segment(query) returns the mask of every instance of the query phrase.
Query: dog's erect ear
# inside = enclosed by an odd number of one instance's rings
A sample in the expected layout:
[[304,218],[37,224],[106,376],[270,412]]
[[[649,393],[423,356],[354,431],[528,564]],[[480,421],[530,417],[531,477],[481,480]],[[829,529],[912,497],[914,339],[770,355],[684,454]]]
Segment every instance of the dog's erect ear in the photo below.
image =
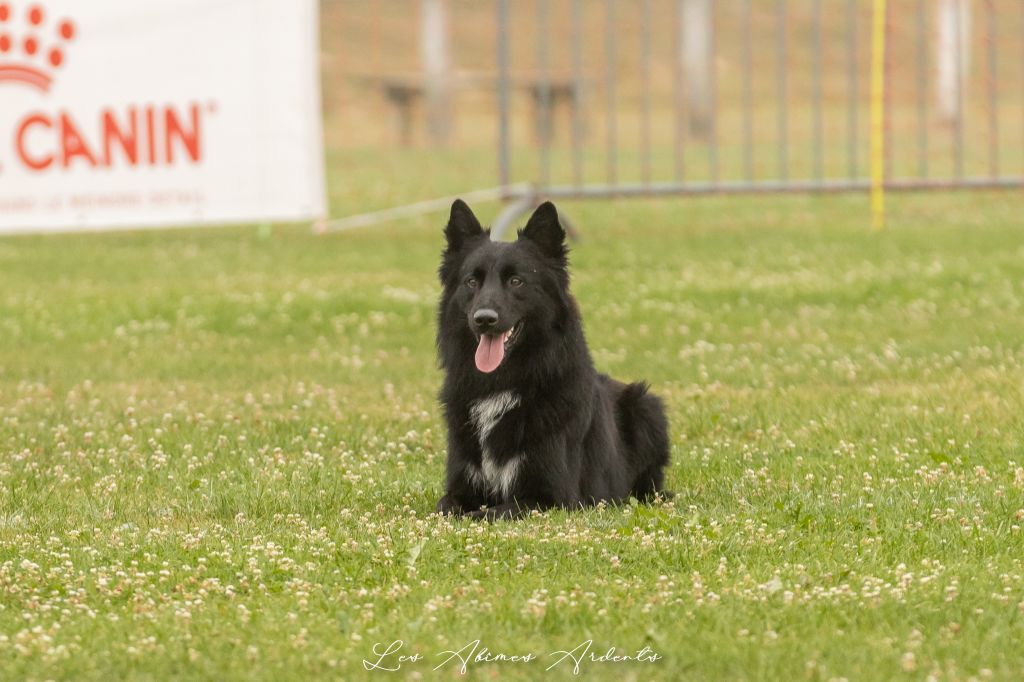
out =
[[456,251],[464,244],[467,239],[483,234],[483,228],[469,206],[460,199],[456,199],[452,205],[449,221],[445,229],[445,233],[449,251]]
[[546,256],[558,259],[564,259],[566,255],[565,239],[566,235],[560,223],[556,207],[550,202],[544,202],[535,211],[523,229],[519,233],[519,240],[525,239],[534,242]]

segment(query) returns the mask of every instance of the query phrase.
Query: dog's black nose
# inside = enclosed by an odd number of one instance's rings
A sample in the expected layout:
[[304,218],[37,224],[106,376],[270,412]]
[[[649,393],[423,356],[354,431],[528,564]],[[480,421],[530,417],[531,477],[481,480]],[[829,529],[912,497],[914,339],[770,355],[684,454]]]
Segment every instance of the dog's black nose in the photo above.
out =
[[476,311],[473,316],[473,320],[476,325],[481,328],[484,329],[492,327],[497,324],[499,318],[497,312],[491,309],[484,308]]

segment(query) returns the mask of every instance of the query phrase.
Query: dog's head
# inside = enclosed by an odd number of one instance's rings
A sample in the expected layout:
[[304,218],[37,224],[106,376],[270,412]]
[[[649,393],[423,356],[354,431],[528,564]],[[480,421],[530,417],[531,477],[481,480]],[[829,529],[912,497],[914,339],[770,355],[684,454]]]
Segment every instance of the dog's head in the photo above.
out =
[[458,200],[453,205],[445,233],[447,243],[439,273],[444,289],[441,312],[442,333],[457,334],[464,348],[475,348],[474,361],[479,372],[491,373],[516,356],[528,362],[529,348],[537,350],[561,324],[571,307],[568,289],[567,251],[564,232],[553,204],[547,202],[538,207],[514,242],[493,242],[464,201]]

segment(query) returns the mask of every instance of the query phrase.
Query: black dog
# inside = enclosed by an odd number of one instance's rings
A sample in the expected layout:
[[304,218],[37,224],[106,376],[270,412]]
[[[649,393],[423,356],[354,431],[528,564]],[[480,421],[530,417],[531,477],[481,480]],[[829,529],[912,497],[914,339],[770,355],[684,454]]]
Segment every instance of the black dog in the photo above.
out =
[[565,235],[553,203],[540,205],[514,243],[493,242],[465,203],[458,199],[452,207],[439,274],[443,289],[439,312],[437,343],[445,378],[440,397],[449,427],[446,493],[437,504],[437,511],[490,519],[519,517],[530,510],[554,507],[575,508],[601,501],[620,502],[632,495],[645,501],[661,490],[669,453],[668,425],[660,399],[648,393],[646,383],[623,384],[595,371],[587,346],[577,305],[570,293]]

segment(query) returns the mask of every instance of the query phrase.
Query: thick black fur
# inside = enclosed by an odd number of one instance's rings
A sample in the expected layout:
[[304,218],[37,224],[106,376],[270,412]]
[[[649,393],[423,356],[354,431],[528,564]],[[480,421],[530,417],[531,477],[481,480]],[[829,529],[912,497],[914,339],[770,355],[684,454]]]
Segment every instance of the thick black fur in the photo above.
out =
[[[534,509],[577,508],[602,501],[619,502],[633,496],[645,501],[662,490],[664,470],[669,460],[668,425],[661,401],[643,383],[623,384],[595,371],[585,340],[580,313],[570,292],[565,234],[552,203],[540,205],[514,243],[493,242],[464,201],[453,203],[439,275],[444,289],[439,308],[437,345],[445,377],[440,396],[448,426],[447,492],[437,504],[437,511],[489,519],[518,517]],[[490,330],[502,332],[521,322],[500,366],[490,374],[478,370],[474,360],[480,329],[474,314],[484,308],[498,312],[498,321]],[[473,406],[501,393],[519,398],[492,426],[484,439]],[[492,473],[515,459],[518,463],[508,486],[491,486],[484,474],[484,456],[488,457]]]

